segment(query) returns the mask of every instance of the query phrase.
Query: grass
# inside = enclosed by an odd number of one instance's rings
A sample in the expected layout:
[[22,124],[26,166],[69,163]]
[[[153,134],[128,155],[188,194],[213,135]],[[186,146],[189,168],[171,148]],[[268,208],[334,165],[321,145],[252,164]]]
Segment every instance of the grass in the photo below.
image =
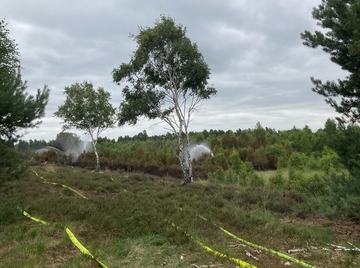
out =
[[[180,187],[181,181],[171,178],[163,178],[142,174],[125,173],[121,171],[106,171],[98,173],[85,169],[47,165],[32,168],[38,175],[32,172],[20,180],[3,184],[0,189],[0,267],[100,267],[96,261],[82,254],[72,243],[64,231],[65,227],[69,228],[77,238],[96,258],[109,267],[189,267],[193,264],[199,265],[215,265],[215,267],[234,267],[235,263],[230,260],[210,253],[200,247],[196,240],[223,254],[241,259],[258,267],[282,267],[286,261],[265,251],[246,246],[222,232],[215,224],[248,241],[286,254],[288,249],[303,248],[307,251],[292,254],[293,257],[298,258],[317,267],[358,267],[360,260],[359,255],[353,252],[325,251],[320,249],[328,243],[338,244],[348,246],[347,241],[359,246],[360,241],[355,239],[342,239],[336,236],[332,229],[333,224],[297,222],[284,221],[284,217],[295,214],[293,207],[304,202],[300,194],[292,192],[284,194],[258,188],[245,188],[210,184],[204,181],[196,181],[190,186]],[[26,211],[33,216],[51,224],[45,225],[30,220],[22,215],[18,208]],[[247,256],[247,252],[257,257],[259,261]],[[44,183],[41,178],[57,184]],[[71,189],[75,190],[87,198],[83,198]],[[290,267],[302,267],[294,263]],[[174,228],[169,222],[174,223],[178,228]],[[203,220],[200,216],[205,217],[208,221]]]

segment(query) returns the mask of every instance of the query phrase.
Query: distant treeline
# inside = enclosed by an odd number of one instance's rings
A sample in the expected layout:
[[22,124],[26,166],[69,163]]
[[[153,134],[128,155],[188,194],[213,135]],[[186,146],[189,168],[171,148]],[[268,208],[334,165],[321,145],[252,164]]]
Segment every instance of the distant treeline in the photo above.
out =
[[[323,128],[314,132],[307,126],[301,129],[294,127],[289,130],[276,131],[275,129],[264,127],[259,123],[252,129],[232,131],[215,130],[211,129],[200,132],[190,132],[191,144],[203,143],[208,145],[214,153],[214,160],[209,156],[205,156],[203,161],[194,166],[201,178],[206,172],[217,170],[220,166],[226,171],[231,165],[231,155],[237,154],[241,161],[251,163],[255,170],[272,170],[287,167],[292,161],[299,165],[320,159],[325,154],[329,154],[333,135],[336,130],[336,123],[329,119]],[[176,135],[171,133],[163,135],[148,136],[145,130],[132,137],[128,136],[119,136],[117,140],[104,137],[98,138],[98,149],[102,168],[133,170],[143,171],[153,173],[158,173],[162,170],[177,170],[171,173],[180,173],[179,162],[177,156],[178,145]],[[67,133],[67,135],[59,133],[56,139],[48,142],[41,140],[20,140],[16,147],[19,152],[29,151],[39,149],[45,146],[52,146],[60,150],[65,151],[80,140],[77,136]],[[74,165],[86,166],[90,167],[95,164],[95,158],[90,152],[81,155]]]

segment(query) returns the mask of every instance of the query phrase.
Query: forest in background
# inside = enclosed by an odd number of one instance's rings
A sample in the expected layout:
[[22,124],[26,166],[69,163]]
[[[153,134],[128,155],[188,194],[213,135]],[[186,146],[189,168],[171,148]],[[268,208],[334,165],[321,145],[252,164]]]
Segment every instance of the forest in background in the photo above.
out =
[[[191,144],[203,144],[210,148],[215,156],[205,155],[203,161],[194,162],[197,167],[201,166],[208,171],[214,171],[220,168],[226,170],[230,168],[236,155],[242,161],[258,171],[275,170],[292,166],[303,167],[307,166],[320,169],[338,168],[340,164],[337,153],[331,148],[336,128],[336,121],[328,120],[324,128],[314,132],[307,125],[302,129],[294,127],[290,130],[277,131],[268,127],[264,127],[258,122],[254,128],[234,131],[215,130],[211,129],[200,132],[190,132]],[[104,137],[98,139],[101,168],[116,169],[121,168],[130,171],[145,171],[150,167],[155,169],[180,168],[177,153],[178,148],[175,134],[169,133],[162,135],[149,136],[145,130],[132,137],[128,136],[119,136],[117,140]],[[20,140],[15,147],[18,152],[34,151],[47,146],[51,146],[64,152],[76,147],[82,142],[79,137],[74,134],[64,132],[58,134],[55,140],[47,142],[43,140]],[[83,153],[76,161],[72,162],[72,158],[64,159],[64,155],[49,150],[42,158],[55,162],[92,167],[95,159],[91,152]]]

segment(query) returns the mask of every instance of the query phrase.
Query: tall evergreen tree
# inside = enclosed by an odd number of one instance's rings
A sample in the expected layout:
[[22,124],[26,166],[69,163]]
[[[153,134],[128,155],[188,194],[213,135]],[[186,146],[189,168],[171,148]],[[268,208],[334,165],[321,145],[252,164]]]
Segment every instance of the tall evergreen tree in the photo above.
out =
[[43,90],[38,89],[36,96],[29,95],[26,91],[27,87],[26,81],[22,81],[20,70],[20,58],[18,48],[14,40],[10,39],[6,21],[0,19],[0,111],[0,182],[6,179],[11,179],[20,175],[24,169],[22,165],[16,156],[16,152],[11,148],[14,142],[19,139],[22,135],[20,131],[36,127],[41,123],[40,118],[44,116],[45,108],[48,102],[49,94],[49,89],[45,85]]
[[324,30],[315,32],[305,31],[300,36],[304,40],[303,44],[311,48],[321,47],[324,51],[330,55],[330,60],[338,65],[350,74],[346,78],[335,81],[327,81],[323,83],[320,79],[310,78],[314,86],[313,91],[325,97],[326,102],[333,107],[338,113],[342,114],[341,121],[345,122],[349,121],[354,122],[360,122],[360,32],[359,28],[360,24],[360,1],[356,0],[322,0],[322,2],[318,7],[313,9],[312,16]]
[[26,92],[27,86],[26,81],[22,81],[20,70],[20,58],[17,46],[14,40],[11,40],[9,36],[9,30],[6,28],[7,24],[3,19],[0,22],[0,97],[1,101],[0,108],[0,140],[6,141],[18,139],[21,135],[19,131],[24,129],[33,128],[37,126],[41,123],[40,118],[44,116],[45,107],[47,104],[49,96],[49,89],[45,85],[43,90],[38,89],[37,95],[34,97]]

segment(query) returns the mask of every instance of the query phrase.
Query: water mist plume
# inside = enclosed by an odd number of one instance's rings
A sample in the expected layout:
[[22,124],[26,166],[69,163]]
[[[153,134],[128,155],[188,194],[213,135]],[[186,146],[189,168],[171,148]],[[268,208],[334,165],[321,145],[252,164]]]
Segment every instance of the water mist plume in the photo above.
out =
[[85,141],[78,139],[77,139],[75,143],[73,139],[71,142],[62,140],[58,142],[59,147],[60,147],[64,150],[58,150],[60,149],[50,146],[46,146],[40,149],[36,150],[35,151],[35,152],[40,153],[51,151],[60,152],[65,154],[69,157],[71,157],[71,162],[76,162],[81,154],[85,152],[89,152],[93,151],[93,147],[91,143],[87,140]]

